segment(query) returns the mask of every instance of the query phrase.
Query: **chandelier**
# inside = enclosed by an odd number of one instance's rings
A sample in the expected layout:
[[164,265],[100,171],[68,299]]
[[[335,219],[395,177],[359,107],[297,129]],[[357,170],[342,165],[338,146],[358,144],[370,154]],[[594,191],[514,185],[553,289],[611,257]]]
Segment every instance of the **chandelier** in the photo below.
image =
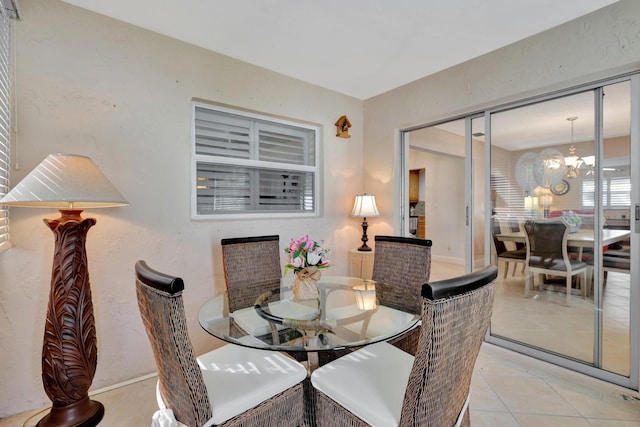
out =
[[574,145],[574,121],[578,119],[577,115],[565,119],[571,122],[571,145],[569,149],[569,156],[564,158],[566,167],[566,178],[575,178],[579,176],[586,176],[593,175],[594,172],[595,156],[589,156],[581,157],[576,154],[576,149]]

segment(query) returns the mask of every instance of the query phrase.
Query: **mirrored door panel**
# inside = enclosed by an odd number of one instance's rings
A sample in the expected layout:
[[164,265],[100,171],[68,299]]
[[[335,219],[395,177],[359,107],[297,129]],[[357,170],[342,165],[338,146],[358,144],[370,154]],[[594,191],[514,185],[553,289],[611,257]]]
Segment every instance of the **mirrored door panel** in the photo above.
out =
[[[584,205],[583,181],[592,179],[595,154],[594,115],[594,92],[583,93],[491,114],[491,178],[494,203],[492,222],[494,260],[498,264],[500,276],[491,327],[491,334],[522,343],[541,350],[584,362],[594,363],[594,300],[590,296],[587,257],[593,258],[594,226],[597,216],[593,206]],[[579,158],[572,169],[572,157]]]
[[[407,195],[409,208],[409,234],[432,240],[432,257],[431,280],[439,280],[454,277],[465,272],[465,228],[466,220],[465,197],[465,120],[457,120],[440,125],[427,127],[409,132],[405,135],[408,145],[409,190]],[[412,181],[417,183],[411,191]]]
[[[600,166],[602,191],[599,203],[602,207],[603,217],[603,245],[601,255],[601,280],[593,282],[601,285],[593,291],[602,313],[602,327],[601,364],[603,369],[623,375],[628,376],[630,372],[630,338],[631,288],[630,271],[632,255],[630,242],[631,196],[632,186],[631,173],[632,163],[630,159],[631,151],[630,128],[630,81],[619,83],[603,87],[603,130],[604,134],[602,160]],[[591,198],[595,188],[592,176],[583,180],[583,203],[587,205],[596,204]]]

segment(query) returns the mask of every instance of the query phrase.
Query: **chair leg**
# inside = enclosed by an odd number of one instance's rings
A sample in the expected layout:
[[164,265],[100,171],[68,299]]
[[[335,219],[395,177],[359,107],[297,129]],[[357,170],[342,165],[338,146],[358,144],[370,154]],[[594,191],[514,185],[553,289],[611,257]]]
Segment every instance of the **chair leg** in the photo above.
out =
[[524,297],[528,299],[529,295],[531,284],[532,276],[528,268],[529,267],[525,267],[525,276],[526,274],[525,283],[525,288]]
[[572,276],[571,275],[567,275],[566,278],[566,303],[564,303],[568,306],[570,305],[571,293]]
[[509,263],[508,261],[504,261],[505,266],[503,278],[507,278],[509,267]]

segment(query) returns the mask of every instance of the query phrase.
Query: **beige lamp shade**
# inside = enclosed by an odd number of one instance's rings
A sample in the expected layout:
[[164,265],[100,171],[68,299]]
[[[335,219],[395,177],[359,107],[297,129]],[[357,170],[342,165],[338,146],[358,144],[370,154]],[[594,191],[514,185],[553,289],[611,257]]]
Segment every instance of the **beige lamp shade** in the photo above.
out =
[[0,201],[0,205],[63,209],[76,209],[112,207],[130,205],[98,168],[90,158],[83,156],[68,154],[51,154],[33,170],[4,197]]
[[357,307],[361,310],[374,310],[377,306],[377,301],[376,294],[375,281],[363,280],[364,284],[355,286],[352,288],[354,292]]
[[354,217],[361,217],[365,218],[378,217],[379,213],[376,204],[374,195],[362,194],[364,195],[356,195],[353,209],[351,215]]

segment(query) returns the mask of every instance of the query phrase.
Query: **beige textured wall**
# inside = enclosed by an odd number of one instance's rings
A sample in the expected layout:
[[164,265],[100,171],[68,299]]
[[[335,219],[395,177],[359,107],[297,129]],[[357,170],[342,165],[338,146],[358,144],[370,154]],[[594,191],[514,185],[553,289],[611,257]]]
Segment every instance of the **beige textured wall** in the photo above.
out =
[[[576,20],[396,89],[364,101],[365,130],[364,137],[366,142],[364,179],[366,192],[377,195],[378,205],[392,229],[400,230],[399,208],[400,203],[399,182],[399,151],[397,137],[399,129],[444,119],[536,95],[640,69],[640,2],[633,0],[623,0],[617,3]],[[416,55],[429,55],[429,52],[415,52]],[[434,248],[439,242],[434,241]]]
[[[100,388],[156,371],[150,348],[139,316],[134,287],[133,268],[136,260],[145,259],[152,266],[186,279],[185,303],[190,331],[197,354],[213,348],[217,343],[200,329],[196,319],[201,302],[224,289],[219,239],[237,236],[280,234],[283,248],[290,238],[308,234],[332,247],[335,264],[330,274],[348,274],[347,252],[360,242],[360,221],[349,216],[355,194],[362,192],[362,101],[304,83],[53,0],[20,0],[22,20],[16,23],[17,51],[17,103],[19,126],[17,152],[21,169],[11,172],[15,184],[52,151],[89,155],[131,203],[129,207],[88,211],[84,215],[97,218],[97,224],[89,231],[87,246],[97,329],[99,360],[93,388]],[[322,135],[324,214],[320,218],[286,220],[190,221],[190,101],[199,98],[322,125],[324,130]],[[49,404],[40,380],[40,357],[51,270],[53,236],[41,218],[57,218],[57,211],[11,208],[11,230],[14,247],[0,257],[0,417]],[[335,138],[334,122],[345,113],[353,125],[350,139]],[[371,221],[371,232],[376,233],[377,221]]]

